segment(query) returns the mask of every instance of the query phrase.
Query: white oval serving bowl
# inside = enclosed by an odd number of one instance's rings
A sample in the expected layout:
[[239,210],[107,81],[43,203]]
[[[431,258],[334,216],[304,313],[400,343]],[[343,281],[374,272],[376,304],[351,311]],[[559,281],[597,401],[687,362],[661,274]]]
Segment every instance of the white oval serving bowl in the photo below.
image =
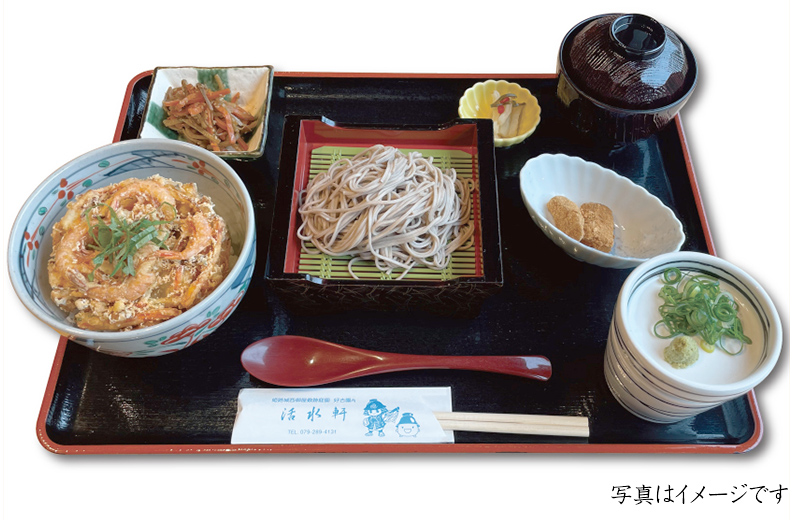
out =
[[[12,285],[23,304],[39,319],[62,335],[80,344],[102,353],[126,357],[153,357],[181,350],[211,334],[238,306],[249,284],[255,263],[255,224],[253,207],[246,187],[232,168],[216,155],[191,144],[165,139],[136,139],[103,146],[77,157],[54,172],[33,192],[21,209],[12,227],[8,248],[8,267]],[[51,231],[54,224],[64,216],[67,203],[80,193],[131,178],[146,178],[156,174],[183,183],[196,183],[199,193],[209,196],[214,203],[216,212],[224,218],[230,233],[235,261],[229,274],[219,286],[198,304],[176,317],[153,326],[135,330],[115,332],[97,332],[80,329],[68,321],[67,315],[51,301],[47,265],[52,247]]]
[[[779,358],[783,341],[782,325],[777,310],[765,290],[750,275],[723,259],[698,252],[678,252],[658,256],[635,268],[623,283],[615,306],[607,345],[605,374],[608,385],[619,402],[640,417],[656,422],[672,422],[690,417],[747,393],[764,380],[774,368]],[[733,356],[716,349],[711,354],[701,350],[699,360],[685,369],[675,369],[663,358],[663,350],[671,341],[655,336],[654,327],[660,318],[658,308],[662,301],[658,295],[664,270],[675,267],[686,273],[710,275],[720,280],[721,289],[731,295],[737,303],[744,332],[752,341],[741,354]],[[665,401],[673,406],[664,406]]]
[[[657,255],[678,251],[686,240],[682,224],[668,207],[642,187],[611,170],[577,157],[560,154],[542,154],[527,161],[520,173],[520,189],[525,206],[536,225],[554,242],[570,256],[580,261],[604,267],[622,269],[634,267]],[[565,196],[578,205],[589,202],[601,203],[609,207],[614,215],[615,237],[614,246],[609,254],[585,245],[570,237],[555,226],[547,206],[548,200],[557,195]]]

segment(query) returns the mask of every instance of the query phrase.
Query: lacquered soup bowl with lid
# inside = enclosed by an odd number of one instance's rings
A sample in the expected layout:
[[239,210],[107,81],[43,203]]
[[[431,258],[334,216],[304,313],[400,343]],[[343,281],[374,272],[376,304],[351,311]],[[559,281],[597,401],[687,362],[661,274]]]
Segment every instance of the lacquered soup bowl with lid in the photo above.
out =
[[694,55],[686,43],[672,30],[651,17],[640,14],[605,14],[587,19],[573,27],[564,38],[559,51],[557,67],[557,94],[567,119],[582,133],[596,140],[629,143],[648,137],[662,129],[675,117],[691,96],[697,84],[698,70]]

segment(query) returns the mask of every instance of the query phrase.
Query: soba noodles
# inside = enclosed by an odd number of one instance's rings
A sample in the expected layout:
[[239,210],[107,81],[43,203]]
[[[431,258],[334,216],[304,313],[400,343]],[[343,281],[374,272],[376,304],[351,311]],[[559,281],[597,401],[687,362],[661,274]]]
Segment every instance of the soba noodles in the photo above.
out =
[[417,151],[406,155],[392,147],[376,145],[350,159],[344,158],[334,163],[327,172],[320,173],[307,185],[299,211],[302,221],[297,232],[306,253],[308,241],[321,252],[331,256],[353,256],[347,267],[352,277],[359,278],[353,270],[353,263],[358,259],[373,260],[378,270],[391,275],[394,269],[402,270],[399,280],[418,263],[438,271],[446,268],[454,251],[471,246],[474,226],[470,219],[470,195],[472,183],[458,178],[454,169],[443,171]]

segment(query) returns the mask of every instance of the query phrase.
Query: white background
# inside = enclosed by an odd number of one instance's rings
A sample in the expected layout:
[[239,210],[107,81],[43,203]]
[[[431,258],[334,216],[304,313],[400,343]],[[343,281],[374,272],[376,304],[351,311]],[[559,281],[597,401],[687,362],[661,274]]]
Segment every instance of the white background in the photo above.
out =
[[[3,10],[2,291],[3,511],[8,519],[30,518],[35,511],[65,519],[218,518],[251,512],[255,518],[432,518],[435,512],[450,518],[534,518],[545,514],[568,518],[612,514],[623,518],[652,517],[788,518],[794,490],[790,484],[792,411],[790,381],[790,282],[790,121],[798,116],[790,91],[790,14],[788,1],[734,2],[665,1],[475,2],[316,2],[175,2],[143,0],[127,3],[79,1],[4,3]],[[5,274],[7,237],[15,215],[31,191],[62,163],[111,141],[127,84],[134,75],[160,65],[271,65],[282,71],[510,73],[554,73],[560,39],[574,25],[588,17],[609,12],[639,12],[650,15],[679,33],[696,53],[701,72],[698,89],[681,114],[718,254],[750,272],[771,294],[783,318],[786,331],[785,349],[775,373],[756,390],[766,432],[757,449],[742,455],[369,455],[314,455],[56,456],[42,448],[35,435],[35,425],[57,343],[57,335],[33,318],[17,300]],[[772,496],[757,504],[752,490],[735,504],[730,497],[705,498],[693,504],[621,505],[611,499],[613,485],[688,487],[694,491],[731,492],[744,486],[789,487],[778,506]]]

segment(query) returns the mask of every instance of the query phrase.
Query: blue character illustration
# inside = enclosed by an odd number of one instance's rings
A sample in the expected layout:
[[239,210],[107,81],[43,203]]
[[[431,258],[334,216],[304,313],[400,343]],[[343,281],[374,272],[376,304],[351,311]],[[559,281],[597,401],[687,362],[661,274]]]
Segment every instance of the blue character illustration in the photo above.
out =
[[416,437],[420,430],[420,426],[414,417],[412,413],[403,413],[403,415],[397,423],[396,430],[400,437]]
[[389,411],[385,405],[376,399],[371,399],[364,408],[364,413],[365,417],[363,424],[367,427],[368,431],[365,435],[371,437],[376,430],[381,438],[385,436],[384,429],[387,422],[394,422],[399,408]]

